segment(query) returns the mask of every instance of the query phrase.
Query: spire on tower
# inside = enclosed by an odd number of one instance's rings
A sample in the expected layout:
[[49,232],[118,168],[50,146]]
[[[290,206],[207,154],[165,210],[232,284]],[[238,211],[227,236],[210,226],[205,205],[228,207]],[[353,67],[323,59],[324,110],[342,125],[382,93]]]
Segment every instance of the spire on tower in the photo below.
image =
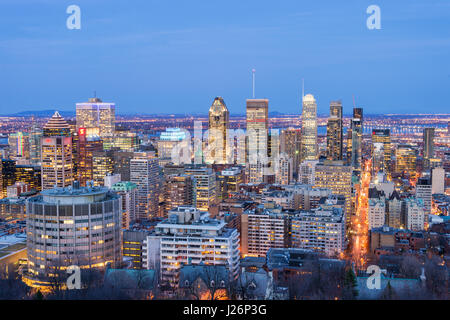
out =
[[252,98],[255,99],[255,74],[256,70],[254,69],[252,69]]
[[302,103],[303,105],[304,93],[304,78],[302,78]]

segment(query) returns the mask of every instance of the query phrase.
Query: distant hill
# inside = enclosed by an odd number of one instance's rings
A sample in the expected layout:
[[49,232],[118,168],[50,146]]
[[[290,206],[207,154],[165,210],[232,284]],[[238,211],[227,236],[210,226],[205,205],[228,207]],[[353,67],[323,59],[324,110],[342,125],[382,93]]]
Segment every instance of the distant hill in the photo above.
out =
[[57,109],[48,109],[50,110],[45,110],[27,111],[17,112],[19,113],[4,114],[1,116],[21,117],[29,117],[33,116],[40,117],[50,117],[55,113],[53,112],[58,111],[61,115],[61,116],[69,118],[74,117],[75,117],[75,112],[67,111],[61,111]]

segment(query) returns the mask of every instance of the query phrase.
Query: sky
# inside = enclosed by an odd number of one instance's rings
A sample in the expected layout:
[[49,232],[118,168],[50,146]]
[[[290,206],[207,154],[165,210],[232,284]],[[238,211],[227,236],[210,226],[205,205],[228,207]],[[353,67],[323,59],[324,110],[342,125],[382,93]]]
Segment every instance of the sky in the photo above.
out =
[[[318,0],[314,1],[292,0],[267,1],[263,0],[156,0],[0,0],[0,115],[31,110],[48,110],[74,111],[76,102],[85,102],[96,93],[104,102],[116,102],[116,112],[120,114],[191,113],[206,113],[216,96],[222,96],[231,114],[245,114],[245,99],[252,97],[251,69],[256,69],[256,98],[269,98],[269,112],[299,113],[303,78],[306,93],[313,94],[317,101],[319,114],[327,114],[331,100],[342,100],[345,114],[351,114],[354,96],[357,107],[363,107],[365,114],[396,113],[450,113],[450,1],[446,0]],[[69,5],[79,5],[81,12],[81,30],[68,30],[66,22],[70,15],[65,11]],[[366,22],[370,15],[366,11],[370,5],[378,5],[381,12],[381,29],[368,30]]]

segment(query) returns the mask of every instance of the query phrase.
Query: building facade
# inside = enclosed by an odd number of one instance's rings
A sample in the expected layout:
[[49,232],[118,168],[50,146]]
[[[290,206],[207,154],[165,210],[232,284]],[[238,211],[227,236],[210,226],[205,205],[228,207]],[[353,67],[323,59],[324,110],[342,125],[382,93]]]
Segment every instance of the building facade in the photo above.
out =
[[50,283],[52,278],[60,276],[59,272],[74,264],[82,268],[103,268],[109,263],[114,267],[119,267],[122,261],[121,210],[121,205],[119,196],[102,187],[81,188],[75,182],[72,187],[51,189],[42,191],[40,195],[29,199],[27,203],[27,238],[28,272],[27,277],[30,283],[36,285]]
[[317,130],[317,106],[316,101],[313,95],[308,94],[303,97],[302,116],[302,126],[301,149],[302,147],[301,156],[301,162],[309,160],[318,160]]
[[58,112],[56,112],[43,128],[43,136],[41,140],[42,155],[41,168],[42,190],[49,189],[56,187],[66,187],[71,185],[73,181],[73,148],[70,127],[66,121],[62,118]]

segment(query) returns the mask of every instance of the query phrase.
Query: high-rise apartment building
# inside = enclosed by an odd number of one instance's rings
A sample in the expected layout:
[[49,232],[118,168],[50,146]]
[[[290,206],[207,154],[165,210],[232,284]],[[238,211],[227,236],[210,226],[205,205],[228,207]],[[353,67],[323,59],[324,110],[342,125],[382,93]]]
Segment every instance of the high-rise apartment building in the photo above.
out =
[[330,115],[327,124],[327,159],[335,161],[338,160],[343,160],[343,112],[342,103],[339,101],[332,101],[330,104]]
[[390,134],[390,129],[373,129],[372,134],[372,152],[373,158],[375,162],[373,162],[373,167],[378,169],[378,171],[383,171],[389,174],[390,170],[390,167],[392,159],[392,150]]
[[159,175],[159,171],[158,160],[151,154],[143,152],[136,152],[134,158],[130,160],[130,181],[137,185],[137,189],[136,202],[137,202],[136,219],[140,220],[157,216],[159,199],[158,193]]
[[434,158],[434,144],[435,128],[425,128],[423,131],[423,157],[426,159],[430,159]]
[[300,162],[301,150],[301,129],[289,128],[281,131],[280,138],[280,154],[284,153],[288,155],[292,159],[293,171],[297,175]]
[[30,198],[27,202],[27,243],[28,269],[25,279],[26,283],[35,286],[51,283],[51,279],[58,275],[70,265],[76,265],[82,268],[104,268],[108,262],[113,267],[120,267],[122,262],[121,209],[120,199],[118,195],[103,187],[81,188],[75,183],[72,187],[43,190],[40,195]]
[[318,209],[313,211],[309,211],[301,212],[293,217],[291,221],[292,247],[296,248],[307,249],[322,252],[330,256],[339,254],[345,250],[346,241],[345,240],[345,232],[346,226],[345,217],[342,208],[331,208],[326,210],[322,209]]
[[230,194],[239,192],[240,185],[244,182],[244,174],[243,170],[239,167],[233,167],[221,171],[216,174],[217,188],[216,192],[217,200],[219,203],[224,200],[230,197]]
[[444,168],[440,167],[435,168],[431,169],[432,192],[432,194],[444,194],[445,192],[445,172]]
[[196,206],[195,178],[189,175],[183,174],[179,175],[170,175],[165,177],[164,190],[164,199],[166,212],[168,212],[172,209],[182,206]]
[[298,178],[298,182],[302,184],[305,184],[314,185],[315,179],[315,166],[319,163],[318,159],[313,161],[305,161],[301,163],[299,167]]
[[115,103],[104,103],[101,99],[97,98],[90,98],[88,102],[76,104],[76,129],[84,128],[88,129],[93,128],[98,128],[99,135],[101,138],[110,137],[114,136],[115,130]]
[[422,199],[407,198],[405,199],[406,205],[406,229],[414,231],[420,231],[424,230],[424,226],[426,218],[426,214],[425,213]]
[[416,185],[416,191],[415,198],[422,201],[423,208],[426,218],[430,213],[431,215],[432,199],[432,186],[431,179],[427,178],[419,178]]
[[86,182],[94,179],[94,165],[93,156],[95,152],[103,152],[103,140],[101,140],[99,136],[86,136],[86,128],[79,128],[78,132],[77,151],[76,155],[77,155],[76,163],[77,167],[77,179],[80,183],[81,186],[86,186]]
[[245,211],[241,216],[241,256],[252,256],[265,257],[267,252],[271,248],[284,248],[289,246],[289,223],[288,214],[283,212],[281,208],[273,203],[266,203],[255,208]]
[[317,163],[315,167],[315,171],[314,188],[326,188],[331,189],[334,195],[341,195],[345,197],[345,215],[347,219],[350,217],[352,208],[352,168],[343,164],[343,161],[326,161],[323,163]]
[[129,265],[134,269],[143,269],[143,252],[144,242],[147,238],[150,233],[150,231],[140,229],[136,230],[123,230],[123,254],[124,260],[129,258]]
[[180,270],[183,264],[191,264],[222,265],[227,266],[232,280],[236,279],[239,273],[239,235],[236,229],[226,227],[226,222],[210,218],[208,212],[202,212],[192,207],[179,207],[169,211],[169,218],[158,224],[152,234],[148,236],[144,243],[144,253],[143,260],[144,268],[158,270],[161,282],[176,286],[178,282]]
[[43,137],[41,138],[42,154],[41,168],[42,190],[49,189],[56,187],[66,187],[71,185],[73,181],[73,161],[72,154],[73,148],[70,127],[66,121],[61,116],[58,112],[56,112],[43,128]]
[[246,103],[247,119],[246,117],[247,129],[247,150],[246,154],[247,164],[247,178],[249,183],[262,183],[264,180],[264,173],[269,164],[268,154],[269,149],[268,140],[269,127],[268,120],[268,107],[269,99],[247,99]]
[[302,149],[301,154],[301,162],[308,160],[318,160],[317,130],[317,106],[316,101],[313,95],[308,94],[303,97],[302,116],[302,123],[301,146]]
[[396,228],[406,228],[406,216],[405,214],[406,210],[405,201],[402,200],[397,192],[398,191],[394,191],[386,202],[387,224],[389,227]]
[[293,159],[290,157],[285,153],[281,153],[277,160],[276,158],[275,161],[274,165],[275,169],[275,183],[277,184],[286,185],[290,184],[293,180]]
[[186,165],[185,168],[184,173],[194,178],[195,195],[196,203],[196,209],[203,211],[208,211],[210,206],[216,202],[216,178],[215,173],[212,169],[202,165]]
[[29,135],[30,155],[30,159],[31,165],[40,165],[41,163],[41,140],[43,133],[42,129],[32,120],[33,122]]
[[124,182],[119,182],[112,185],[111,190],[115,191],[121,197],[122,205],[122,228],[127,230],[130,226],[130,224],[136,220],[136,212],[137,204],[136,206],[137,185],[131,182],[126,181]]
[[222,97],[216,97],[213,102],[209,110],[209,118],[208,127],[209,131],[208,140],[208,147],[206,155],[206,162],[211,163],[220,164],[233,163],[233,158],[232,149],[227,140],[227,136],[229,125],[229,112]]
[[369,198],[368,203],[368,220],[369,230],[375,228],[381,227],[386,224],[385,223],[386,209],[386,205],[384,197],[380,197],[382,198]]
[[397,146],[396,153],[396,172],[401,174],[407,173],[412,177],[416,176],[416,168],[417,150],[413,146],[401,144]]

